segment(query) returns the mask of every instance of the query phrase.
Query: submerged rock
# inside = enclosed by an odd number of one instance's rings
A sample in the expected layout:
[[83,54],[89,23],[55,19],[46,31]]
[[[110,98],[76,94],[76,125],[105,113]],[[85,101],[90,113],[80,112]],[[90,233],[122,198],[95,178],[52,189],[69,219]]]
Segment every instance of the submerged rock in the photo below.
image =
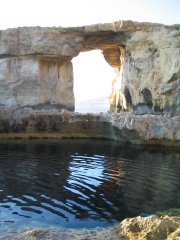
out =
[[120,240],[122,239],[119,234],[118,230],[118,226],[114,226],[116,227],[105,228],[85,229],[80,230],[70,229],[62,229],[53,227],[29,229],[23,229],[18,232],[14,232],[7,234],[2,238],[0,237],[1,240],[51,240],[102,240]]
[[167,216],[159,217],[154,215],[147,217],[138,217],[126,219],[121,222],[120,225],[116,225],[112,227],[105,228],[85,229],[78,230],[72,229],[62,229],[54,227],[29,228],[21,229],[16,232],[14,231],[10,233],[6,234],[2,237],[0,239],[7,240],[47,240],[51,239],[56,240],[178,240],[180,237],[180,218],[176,217],[171,217]]

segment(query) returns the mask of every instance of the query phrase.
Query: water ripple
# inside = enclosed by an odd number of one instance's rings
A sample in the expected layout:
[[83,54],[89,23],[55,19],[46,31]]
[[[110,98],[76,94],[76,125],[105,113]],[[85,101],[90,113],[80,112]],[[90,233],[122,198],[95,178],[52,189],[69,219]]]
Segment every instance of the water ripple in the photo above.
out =
[[13,226],[17,226],[29,221],[35,220],[43,223],[68,227],[85,227],[108,226],[127,217],[138,215],[142,212],[152,213],[158,210],[162,210],[172,207],[179,207],[180,194],[178,190],[180,177],[179,174],[179,153],[172,150],[165,151],[130,148],[109,143],[94,141],[70,141],[59,142],[0,144],[0,202],[1,222],[9,221],[13,221]]

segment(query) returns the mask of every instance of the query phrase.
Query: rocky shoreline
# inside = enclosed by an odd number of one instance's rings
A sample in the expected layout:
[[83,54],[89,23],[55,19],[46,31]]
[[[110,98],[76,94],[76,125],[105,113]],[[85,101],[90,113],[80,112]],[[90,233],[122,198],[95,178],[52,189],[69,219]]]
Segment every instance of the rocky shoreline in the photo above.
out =
[[[71,28],[25,27],[0,31],[0,139],[21,138],[98,138],[115,140],[137,144],[180,146],[180,130],[179,86],[180,76],[178,56],[179,52],[179,38],[180,28],[179,24],[168,26],[162,24],[144,23],[120,20],[116,22]],[[82,52],[94,49],[100,49],[107,63],[114,69],[115,75],[112,81],[112,89],[109,99],[109,108],[112,113],[90,114],[71,113],[75,108],[73,63],[72,59]]]
[[26,107],[15,110],[14,109],[0,108],[0,139],[14,139],[50,138],[58,139],[69,138],[87,138],[106,139],[118,141],[125,143],[154,145],[180,146],[180,117],[178,116],[171,117],[166,115],[153,115],[149,114],[141,115],[136,115],[128,112],[116,113],[111,113],[87,114],[73,113],[66,111],[61,112],[55,109],[47,110],[34,110],[31,108]]
[[[179,62],[179,41],[180,25],[167,26],[162,24],[142,23],[121,20],[113,23],[102,24],[73,28],[57,28],[25,27],[0,31],[0,141],[12,139],[39,139],[46,138],[50,139],[77,138],[90,138],[114,140],[123,143],[180,147],[180,112],[179,83],[180,79]],[[128,239],[133,240],[137,239],[160,240],[166,239],[171,240],[180,239],[180,218],[164,216],[151,216],[146,218],[138,217],[124,220],[121,224],[110,228],[91,230],[64,230],[52,227],[40,228],[26,228],[6,233],[0,236],[0,240],[60,239],[77,240],[84,239],[105,240]],[[70,112],[75,110],[75,101],[73,89],[74,84],[72,59],[81,52],[93,50],[100,49],[105,59],[115,70],[115,76],[112,82],[112,90],[109,103],[111,112],[95,114],[83,114]]]
[[131,218],[123,220],[120,224],[107,228],[84,229],[80,230],[70,229],[63,229],[55,227],[42,227],[36,228],[26,227],[23,229],[6,233],[0,237],[1,240],[9,240],[13,239],[16,240],[33,240],[31,239],[44,240],[48,239],[59,240],[106,240],[138,240],[136,239],[143,240],[178,240],[180,236],[180,218],[178,217],[167,216],[167,215],[160,217],[153,215],[148,217],[140,217]]

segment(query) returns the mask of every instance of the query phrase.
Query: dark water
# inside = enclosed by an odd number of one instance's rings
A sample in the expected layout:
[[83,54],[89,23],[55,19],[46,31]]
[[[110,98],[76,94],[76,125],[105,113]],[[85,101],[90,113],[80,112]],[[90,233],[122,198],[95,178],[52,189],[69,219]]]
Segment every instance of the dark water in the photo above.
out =
[[180,175],[180,154],[176,149],[162,148],[144,148],[130,145],[126,146],[122,146],[108,141],[102,141],[90,140],[86,141],[80,140],[65,140],[67,141],[22,142],[0,143],[0,229],[11,227],[15,228],[25,224],[39,223],[51,225],[57,225],[61,227],[85,228],[109,226],[124,219],[124,218],[146,213],[151,214],[158,210],[162,210],[174,207],[180,207],[180,193],[179,189]]

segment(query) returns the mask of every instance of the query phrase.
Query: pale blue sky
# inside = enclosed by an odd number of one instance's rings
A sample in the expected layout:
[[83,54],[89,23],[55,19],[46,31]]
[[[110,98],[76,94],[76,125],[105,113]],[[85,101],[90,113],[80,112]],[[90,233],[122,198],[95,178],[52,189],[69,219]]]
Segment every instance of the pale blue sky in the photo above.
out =
[[102,22],[117,21],[115,20],[122,19],[126,20],[129,19],[139,21],[161,22],[167,24],[180,23],[180,0],[49,0],[32,0],[28,1],[24,0],[1,0],[0,29],[3,29],[11,27],[26,26],[70,26],[83,25]]

